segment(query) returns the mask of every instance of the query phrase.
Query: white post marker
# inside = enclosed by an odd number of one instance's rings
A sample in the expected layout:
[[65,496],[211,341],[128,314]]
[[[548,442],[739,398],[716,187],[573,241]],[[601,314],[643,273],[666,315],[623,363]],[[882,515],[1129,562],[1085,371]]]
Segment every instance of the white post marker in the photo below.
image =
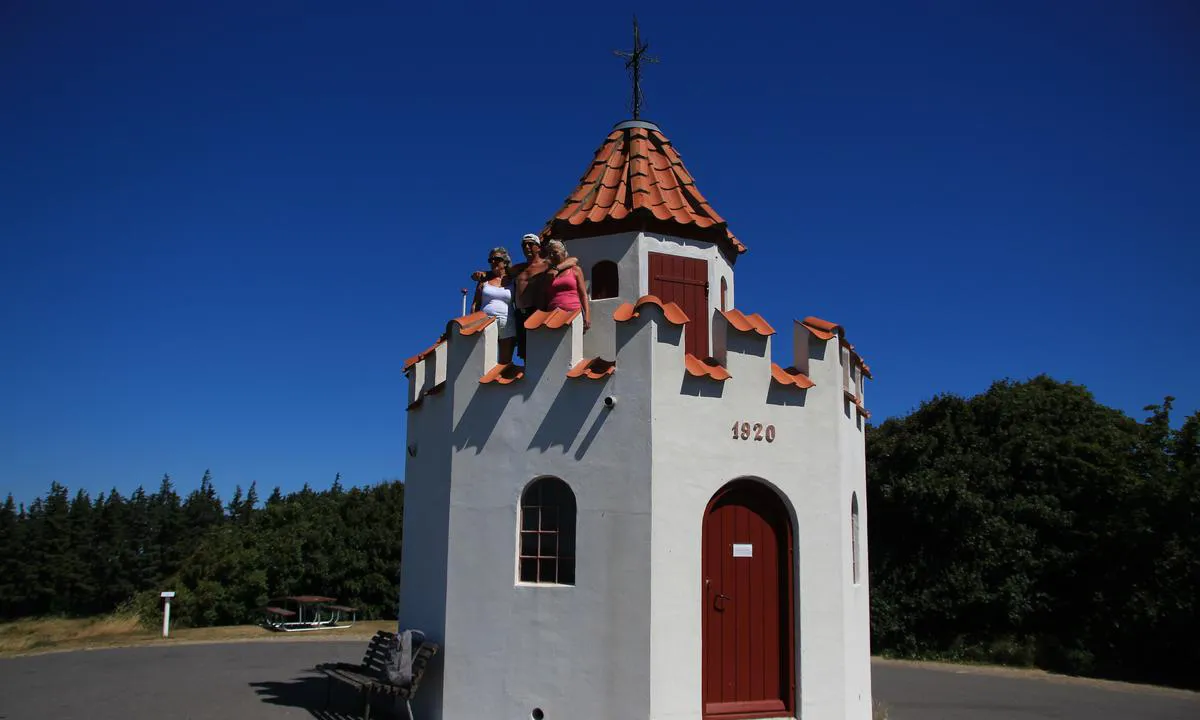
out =
[[169,636],[170,609],[171,599],[177,594],[173,591],[162,591],[159,596],[165,600],[162,632],[162,636],[165,638]]

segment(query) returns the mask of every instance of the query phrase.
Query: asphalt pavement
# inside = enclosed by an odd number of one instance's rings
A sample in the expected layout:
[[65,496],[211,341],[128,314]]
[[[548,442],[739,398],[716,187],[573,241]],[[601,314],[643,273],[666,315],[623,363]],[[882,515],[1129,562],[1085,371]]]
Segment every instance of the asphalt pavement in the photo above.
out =
[[[167,720],[310,718],[337,720],[358,716],[361,709],[351,694],[336,686],[329,710],[323,709],[326,690],[324,679],[310,670],[317,662],[359,661],[366,643],[359,641],[272,641],[201,645],[176,645],[59,653],[0,659],[0,720],[50,719],[59,720]],[[1034,677],[882,661],[873,668],[873,696],[887,705],[891,720],[1200,720],[1200,694]]]

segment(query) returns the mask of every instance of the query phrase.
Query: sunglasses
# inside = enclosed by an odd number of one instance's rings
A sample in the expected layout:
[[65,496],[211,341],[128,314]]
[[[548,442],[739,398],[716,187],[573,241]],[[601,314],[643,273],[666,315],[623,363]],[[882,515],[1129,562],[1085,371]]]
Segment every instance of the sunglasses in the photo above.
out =
[[488,259],[488,262],[492,264],[499,263],[503,263],[505,260],[501,257],[492,257]]

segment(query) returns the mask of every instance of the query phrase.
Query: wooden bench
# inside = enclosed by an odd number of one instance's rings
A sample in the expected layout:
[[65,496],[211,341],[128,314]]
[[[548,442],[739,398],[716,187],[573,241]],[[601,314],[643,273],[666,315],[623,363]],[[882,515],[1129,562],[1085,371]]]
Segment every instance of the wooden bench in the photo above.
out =
[[429,662],[438,651],[438,645],[427,641],[413,649],[412,672],[411,684],[404,688],[389,682],[385,668],[389,655],[389,649],[395,637],[394,633],[379,630],[372,639],[360,664],[340,663],[327,663],[318,665],[316,669],[327,675],[327,691],[325,709],[329,704],[333,681],[349,685],[365,697],[363,719],[370,720],[371,699],[376,695],[404,699],[410,720],[414,720],[410,701],[416,694],[422,677]]

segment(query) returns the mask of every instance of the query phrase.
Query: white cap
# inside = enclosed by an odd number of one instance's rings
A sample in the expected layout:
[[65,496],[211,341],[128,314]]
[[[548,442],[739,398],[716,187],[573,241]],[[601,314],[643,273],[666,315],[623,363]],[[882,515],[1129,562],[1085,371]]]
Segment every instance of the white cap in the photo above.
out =
[[540,237],[536,234],[532,233],[528,233],[523,236],[522,241],[522,245],[528,241],[532,241],[536,243],[540,244]]

